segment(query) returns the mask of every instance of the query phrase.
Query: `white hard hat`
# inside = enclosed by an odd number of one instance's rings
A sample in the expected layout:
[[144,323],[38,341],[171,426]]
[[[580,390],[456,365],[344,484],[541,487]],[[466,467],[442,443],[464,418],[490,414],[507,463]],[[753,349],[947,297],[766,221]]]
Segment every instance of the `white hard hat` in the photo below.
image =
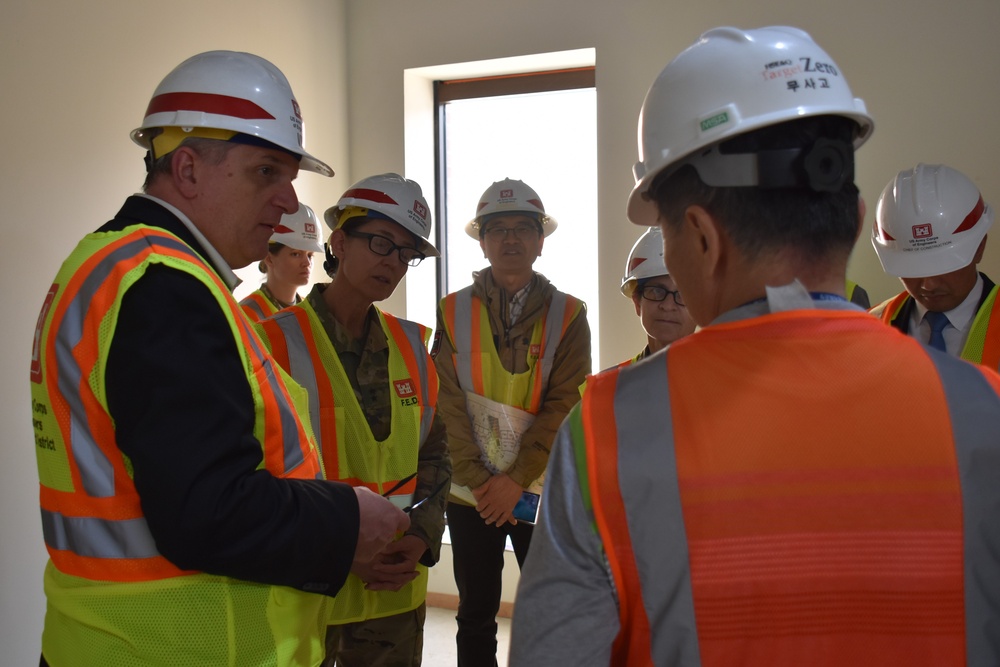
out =
[[915,168],[900,172],[885,188],[878,199],[872,235],[872,242],[885,272],[901,278],[921,278],[945,274],[968,266],[973,262],[979,246],[994,221],[994,211],[983,199],[977,186],[963,174],[948,166],[918,164]]
[[302,116],[287,79],[278,68],[263,58],[247,53],[228,51],[210,51],[193,56],[179,65],[162,80],[149,103],[142,125],[131,133],[132,141],[152,151],[157,158],[174,150],[185,137],[202,137],[228,140],[237,134],[253,137],[300,156],[300,168],[333,177],[332,168],[304,150]]
[[543,237],[549,236],[557,227],[557,221],[546,213],[542,202],[536,191],[522,181],[507,178],[493,183],[481,196],[477,208],[476,217],[466,224],[465,231],[471,237],[478,240],[481,221],[486,216],[503,213],[524,213],[537,218],[542,230]]
[[664,260],[664,246],[660,228],[655,225],[642,234],[633,246],[629,254],[624,273],[621,286],[621,291],[624,296],[631,297],[637,287],[638,281],[648,278],[670,275]]
[[321,229],[322,225],[318,220],[313,210],[308,206],[300,202],[296,213],[283,215],[270,239],[270,243],[278,243],[300,251],[319,253],[323,252],[321,240],[322,233]]
[[325,210],[325,220],[332,229],[336,229],[353,217],[369,217],[374,212],[395,222],[421,239],[420,252],[429,257],[439,257],[441,253],[429,242],[432,220],[431,211],[418,183],[394,173],[388,173],[364,178],[353,185],[342,196],[336,205]]
[[746,31],[731,27],[718,27],[703,34],[699,40],[666,65],[648,91],[641,110],[638,126],[639,161],[633,167],[635,185],[628,200],[627,217],[635,224],[651,226],[657,217],[656,204],[644,196],[655,177],[667,167],[672,171],[689,162],[697,168],[702,181],[711,186],[751,186],[760,184],[756,154],[721,155],[710,148],[739,134],[800,118],[825,115],[841,116],[856,121],[860,127],[852,143],[855,149],[865,142],[873,130],[873,121],[862,100],[854,98],[838,67],[804,30],[779,26]]

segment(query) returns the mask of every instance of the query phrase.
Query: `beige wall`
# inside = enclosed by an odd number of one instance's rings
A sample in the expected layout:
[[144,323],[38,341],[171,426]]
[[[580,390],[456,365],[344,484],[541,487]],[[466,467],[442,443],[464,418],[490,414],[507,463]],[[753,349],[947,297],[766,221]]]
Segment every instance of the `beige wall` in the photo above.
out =
[[[225,2],[184,0],[167,4],[114,0],[97,3],[9,0],[0,6],[0,91],[0,122],[4,151],[0,191],[5,239],[0,275],[3,284],[4,344],[0,353],[0,418],[5,427],[0,489],[0,665],[32,664],[37,657],[44,604],[40,581],[45,555],[41,542],[27,384],[29,349],[38,307],[60,263],[81,235],[105,221],[141,182],[141,151],[127,140],[159,78],[183,58],[215,47],[250,51],[271,59],[288,75],[306,116],[308,148],[339,171],[333,181],[304,173],[298,183],[301,198],[321,211],[357,176],[403,168],[403,69],[594,46],[597,55],[599,183],[602,303],[600,366],[632,355],[642,339],[638,329],[623,336],[613,323],[632,320],[629,304],[617,293],[620,266],[639,230],[624,222],[624,201],[631,187],[630,167],[635,159],[635,122],[646,88],[664,64],[706,28],[726,24],[748,27],[785,23],[808,29],[831,54],[876,118],[875,136],[858,155],[858,182],[871,207],[892,174],[919,161],[949,163],[974,177],[988,200],[1000,201],[1000,145],[992,117],[1000,103],[994,72],[1000,46],[992,33],[1000,22],[1000,5],[993,0],[967,0],[959,5],[930,1],[846,0],[833,4],[774,0],[742,4],[726,0],[687,3],[591,0],[485,2],[474,0],[306,0]],[[867,240],[860,242],[850,272],[878,300],[896,291],[896,281],[883,275]],[[990,247],[983,268],[1000,279],[1000,247]],[[570,242],[567,223],[551,242]]]

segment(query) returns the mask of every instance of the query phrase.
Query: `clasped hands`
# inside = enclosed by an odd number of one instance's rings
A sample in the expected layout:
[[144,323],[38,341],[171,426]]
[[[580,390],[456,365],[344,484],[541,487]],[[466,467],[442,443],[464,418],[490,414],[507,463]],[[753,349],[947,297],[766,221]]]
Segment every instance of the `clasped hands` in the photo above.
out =
[[365,582],[365,589],[375,591],[396,591],[417,577],[416,565],[428,546],[421,538],[415,535],[404,535],[399,540],[392,542],[368,561],[354,561],[351,572]]
[[514,509],[523,492],[521,485],[516,482],[503,472],[490,477],[483,485],[471,490],[477,502],[476,509],[488,525],[494,524],[498,527],[508,523],[516,525],[517,521],[512,515]]

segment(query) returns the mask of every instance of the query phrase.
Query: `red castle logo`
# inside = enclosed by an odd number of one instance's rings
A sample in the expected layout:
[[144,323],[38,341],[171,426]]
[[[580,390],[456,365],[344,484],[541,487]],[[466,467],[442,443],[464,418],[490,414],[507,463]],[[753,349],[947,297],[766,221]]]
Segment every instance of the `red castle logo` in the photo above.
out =
[[428,211],[426,206],[415,200],[413,207],[414,212],[422,218],[425,219],[427,218]]
[[394,381],[394,384],[397,395],[401,398],[408,398],[414,396],[416,393],[411,379],[408,378],[404,380]]
[[913,238],[917,239],[933,237],[932,225],[928,223],[926,224],[916,225],[912,227]]
[[499,195],[501,199],[508,198],[513,198],[514,194],[512,189],[504,189],[506,190],[501,190]]

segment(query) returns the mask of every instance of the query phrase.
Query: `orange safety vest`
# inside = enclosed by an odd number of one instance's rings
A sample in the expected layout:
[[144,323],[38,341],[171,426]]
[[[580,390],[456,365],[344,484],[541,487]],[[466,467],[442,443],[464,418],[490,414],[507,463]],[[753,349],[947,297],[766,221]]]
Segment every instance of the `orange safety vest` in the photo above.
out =
[[[429,436],[437,403],[438,376],[425,346],[430,337],[427,327],[375,310],[389,343],[389,378],[393,394],[390,435],[384,442],[376,440],[333,345],[312,305],[306,300],[258,324],[276,359],[310,394],[310,414],[316,429],[328,478],[367,488],[388,498],[401,509],[410,505],[417,482],[415,477],[405,481],[416,473],[420,447]],[[397,591],[368,591],[361,579],[352,574],[328,608],[328,623],[341,624],[394,615],[414,609],[425,601],[428,575],[426,566],[417,564],[418,577]]]
[[[978,664],[996,664],[997,650],[984,629],[996,622],[996,577],[985,584],[981,573],[996,570],[996,558],[985,545],[1000,541],[994,510],[1000,494],[994,491],[995,453],[1000,400],[993,394],[991,409],[982,402],[987,384],[978,368],[931,357],[913,340],[903,344],[862,314],[845,311],[790,311],[712,326],[672,345],[665,354],[644,363],[614,368],[590,378],[581,405],[567,420],[582,470],[580,493],[591,510],[613,575],[621,628],[612,650],[613,665],[965,664],[966,654],[993,656]],[[872,405],[892,427],[880,428],[870,419]],[[961,419],[963,410],[978,411],[979,419]],[[1000,382],[987,377],[996,393]]]
[[[995,285],[988,294],[974,317],[966,342],[959,357],[973,363],[981,364],[996,370],[1000,370],[1000,308],[996,304],[1000,286]],[[888,325],[897,326],[896,321],[902,309],[913,297],[907,292],[903,292],[872,308],[870,312]],[[905,332],[909,324],[905,322],[901,329]]]
[[506,371],[497,353],[490,324],[489,311],[473,290],[473,285],[445,297],[441,302],[445,328],[455,350],[454,361],[459,382],[462,389],[536,414],[541,409],[558,345],[569,326],[583,308],[582,301],[556,290],[548,306],[546,316],[538,319],[533,328],[527,361],[529,368],[526,373],[516,374]]
[[239,302],[241,308],[251,322],[258,322],[271,316],[281,309],[274,305],[262,290],[258,289],[250,294]]

